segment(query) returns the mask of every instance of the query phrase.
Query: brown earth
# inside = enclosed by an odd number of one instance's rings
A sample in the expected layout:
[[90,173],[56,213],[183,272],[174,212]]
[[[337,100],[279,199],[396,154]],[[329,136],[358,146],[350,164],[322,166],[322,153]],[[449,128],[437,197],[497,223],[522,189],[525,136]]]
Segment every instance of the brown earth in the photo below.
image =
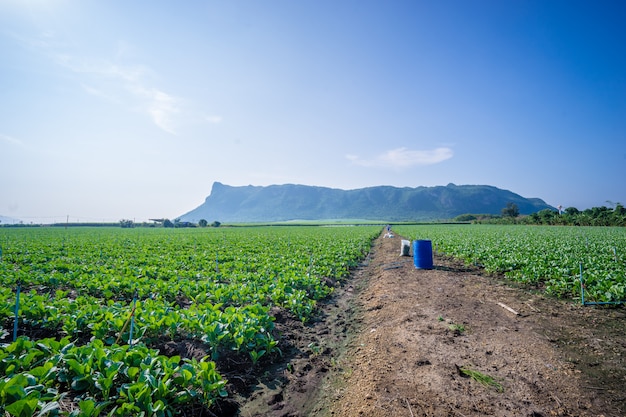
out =
[[[549,298],[532,289],[520,288],[498,277],[485,276],[479,269],[468,267],[450,258],[435,255],[433,270],[415,269],[412,257],[400,257],[400,237],[385,238],[381,235],[374,245],[368,259],[322,308],[322,314],[315,322],[304,325],[283,311],[275,311],[284,356],[273,365],[264,368],[263,375],[248,380],[238,386],[230,379],[238,416],[373,416],[626,416],[626,312],[624,308],[585,307],[575,300],[563,301]],[[491,378],[492,384],[478,382],[481,376]],[[467,375],[476,370],[475,379]]]

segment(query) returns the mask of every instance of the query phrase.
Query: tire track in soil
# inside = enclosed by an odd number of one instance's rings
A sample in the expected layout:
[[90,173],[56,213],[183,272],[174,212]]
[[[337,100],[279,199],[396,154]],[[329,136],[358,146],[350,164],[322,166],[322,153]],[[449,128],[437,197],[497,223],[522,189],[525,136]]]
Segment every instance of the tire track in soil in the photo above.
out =
[[[535,291],[516,287],[496,277],[484,276],[481,271],[444,256],[435,256],[433,270],[414,269],[412,257],[400,257],[400,237],[386,238],[381,235],[374,243],[370,255],[343,286],[337,286],[335,295],[322,306],[320,315],[314,322],[304,325],[283,311],[276,311],[277,329],[281,336],[282,361],[269,367],[250,392],[236,399],[240,416],[347,416],[565,416],[626,416],[626,345],[625,341],[626,315],[623,308],[593,308],[545,297]],[[502,392],[492,386],[486,386],[460,373],[459,368],[474,370],[491,377],[502,387]],[[497,303],[502,303],[520,314],[514,314]]]

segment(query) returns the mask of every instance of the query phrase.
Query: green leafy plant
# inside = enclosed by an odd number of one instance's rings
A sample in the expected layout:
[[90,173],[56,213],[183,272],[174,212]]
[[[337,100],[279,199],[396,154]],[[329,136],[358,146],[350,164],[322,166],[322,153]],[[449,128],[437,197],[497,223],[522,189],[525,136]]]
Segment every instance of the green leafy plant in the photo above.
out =
[[[0,390],[0,413],[42,413],[56,411],[60,400],[73,402],[72,416],[121,415],[171,416],[177,407],[189,404],[206,407],[226,394],[225,382],[212,363],[226,353],[238,355],[256,364],[280,351],[275,337],[273,309],[284,309],[306,323],[315,313],[318,301],[330,295],[334,288],[328,282],[341,282],[368,252],[371,242],[381,231],[376,225],[350,228],[279,227],[247,229],[180,229],[172,240],[171,230],[133,229],[132,235],[122,228],[80,228],[64,230],[51,228],[0,228],[0,239],[3,243],[3,260],[0,264],[0,316],[6,324],[14,316],[15,282],[22,281],[19,324],[65,336],[60,340],[23,338],[0,348],[0,370],[5,375]],[[160,355],[150,347],[161,346],[164,340],[190,340],[207,345],[207,357],[202,360],[190,360]],[[2,327],[0,334],[7,336],[8,332]]]
[[478,265],[488,273],[505,275],[509,279],[537,288],[544,288],[547,294],[564,298],[581,297],[580,268],[582,263],[585,289],[585,297],[588,301],[607,302],[626,301],[626,229],[622,227],[569,227],[506,225],[448,225],[444,227],[429,225],[399,226],[395,232],[405,236],[429,236],[437,246],[439,252],[461,259],[468,265]]

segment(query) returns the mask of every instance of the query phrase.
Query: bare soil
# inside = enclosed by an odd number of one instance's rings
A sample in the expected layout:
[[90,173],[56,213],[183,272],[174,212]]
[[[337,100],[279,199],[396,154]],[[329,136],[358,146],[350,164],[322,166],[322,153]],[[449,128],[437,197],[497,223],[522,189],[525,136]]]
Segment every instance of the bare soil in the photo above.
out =
[[[314,322],[303,324],[283,310],[274,311],[282,355],[249,370],[246,377],[226,374],[232,394],[230,408],[225,403],[213,410],[214,414],[250,416],[346,416],[564,416],[626,416],[626,309],[582,306],[578,300],[558,300],[547,297],[535,289],[522,288],[499,277],[484,275],[479,268],[468,267],[451,258],[435,255],[433,270],[415,269],[412,257],[400,256],[400,237],[386,238],[382,236],[375,242],[369,257],[321,308],[322,312]],[[490,377],[491,384],[480,383],[480,376]],[[466,374],[476,371],[476,380]]]

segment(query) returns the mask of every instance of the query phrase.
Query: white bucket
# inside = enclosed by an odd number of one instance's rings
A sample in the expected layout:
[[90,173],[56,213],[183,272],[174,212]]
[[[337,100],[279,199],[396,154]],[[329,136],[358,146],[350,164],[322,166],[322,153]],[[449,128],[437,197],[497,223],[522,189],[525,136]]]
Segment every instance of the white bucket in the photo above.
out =
[[401,240],[401,251],[400,256],[410,256],[410,252],[411,242],[408,240]]

